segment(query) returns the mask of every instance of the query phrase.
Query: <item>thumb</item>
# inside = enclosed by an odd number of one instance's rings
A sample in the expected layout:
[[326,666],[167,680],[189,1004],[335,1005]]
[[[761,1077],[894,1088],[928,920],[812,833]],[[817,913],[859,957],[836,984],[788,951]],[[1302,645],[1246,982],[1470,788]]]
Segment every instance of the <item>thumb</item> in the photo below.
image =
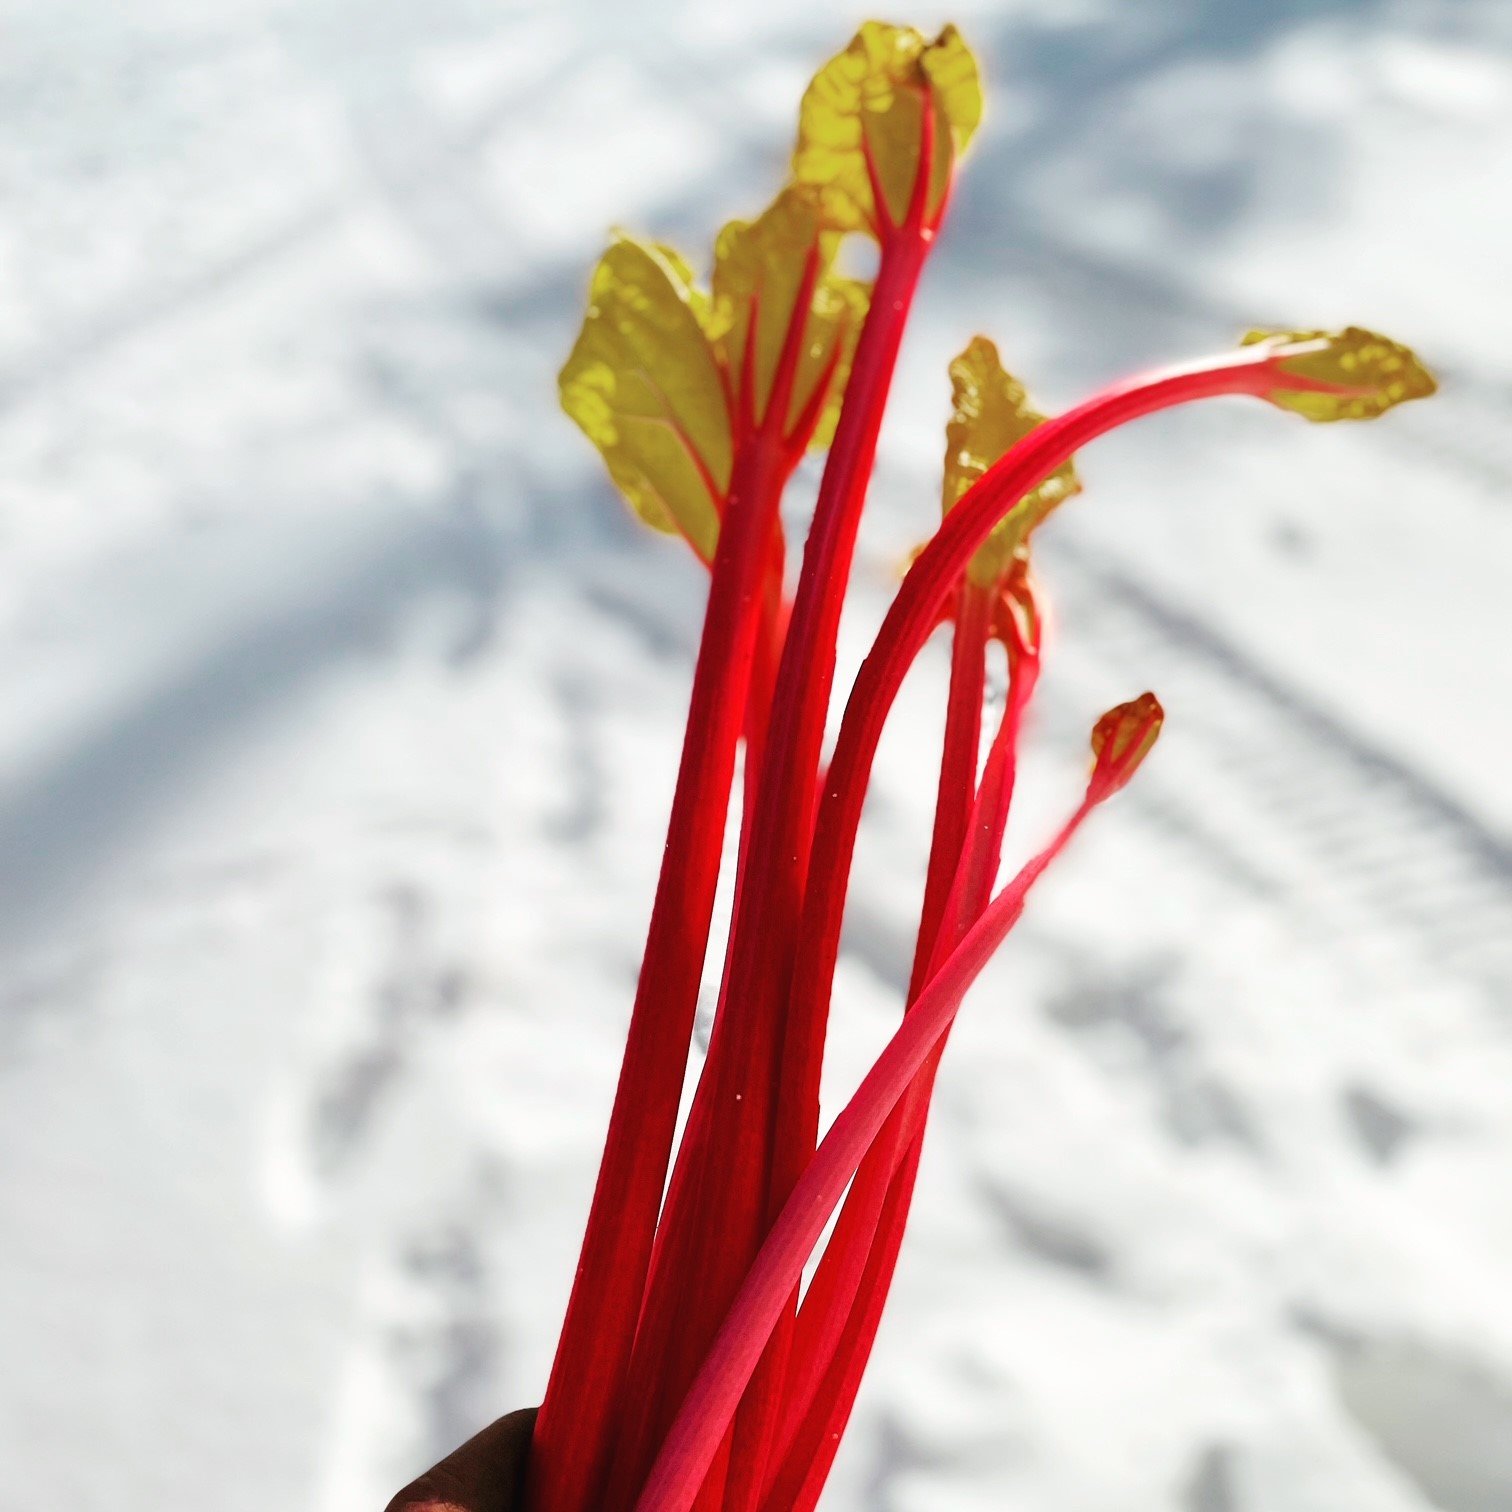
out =
[[537,1409],[524,1409],[499,1418],[399,1492],[390,1502],[385,1512],[523,1512],[525,1470]]

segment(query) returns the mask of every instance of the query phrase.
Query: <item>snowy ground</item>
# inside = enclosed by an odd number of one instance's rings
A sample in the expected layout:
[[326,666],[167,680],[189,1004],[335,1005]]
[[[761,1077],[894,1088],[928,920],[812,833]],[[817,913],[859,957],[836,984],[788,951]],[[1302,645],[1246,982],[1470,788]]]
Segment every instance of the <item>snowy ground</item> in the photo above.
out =
[[[861,13],[788,0],[709,5],[372,0],[8,0],[0,62],[0,1504],[0,1512],[375,1512],[396,1484],[500,1410],[538,1399],[590,1184],[660,845],[703,584],[681,550],[633,529],[553,398],[591,259],[616,221],[700,246],[776,184],[801,82]],[[1043,567],[1061,616],[1016,843],[1026,848],[1060,811],[1097,711],[1150,685],[1170,710],[1163,750],[1068,860],[972,1003],[953,1046],[896,1301],[827,1505],[839,1512],[1507,1512],[1512,1500],[1512,683],[1506,668],[1512,484],[1512,13],[1503,0],[1074,0],[956,7],[992,78],[993,111],[905,354],[845,647],[858,657],[901,554],[932,518],[948,355],[980,327],[1053,406],[1136,364],[1225,344],[1246,324],[1372,323],[1414,343],[1442,374],[1444,395],[1373,428],[1315,430],[1243,404],[1159,420],[1084,457],[1087,491],[1046,536]],[[939,658],[909,692],[883,761],[853,902],[833,1073],[841,1091],[892,1019],[926,833]]]

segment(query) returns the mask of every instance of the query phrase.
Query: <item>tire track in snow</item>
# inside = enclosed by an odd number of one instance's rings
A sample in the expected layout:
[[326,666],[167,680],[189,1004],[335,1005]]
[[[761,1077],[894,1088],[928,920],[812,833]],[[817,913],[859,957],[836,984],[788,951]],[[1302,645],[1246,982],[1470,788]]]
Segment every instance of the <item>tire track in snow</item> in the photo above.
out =
[[[1408,762],[1372,743],[1298,688],[1267,668],[1201,616],[1163,601],[1104,556],[1061,539],[1054,549],[1058,596],[1094,656],[1157,682],[1169,703],[1181,705],[1186,727],[1221,786],[1237,791],[1240,845],[1255,832],[1257,819],[1297,858],[1298,871],[1273,877],[1280,895],[1304,906],[1320,879],[1341,891],[1358,910],[1362,928],[1383,927],[1409,940],[1437,972],[1473,982],[1503,999],[1512,983],[1512,845]],[[1147,774],[1145,801],[1175,818],[1195,805],[1185,793],[1159,793],[1159,769]],[[1233,870],[1218,833],[1192,829],[1211,866]],[[1243,854],[1247,866],[1265,866],[1254,854]],[[1222,811],[1199,816],[1223,825]]]

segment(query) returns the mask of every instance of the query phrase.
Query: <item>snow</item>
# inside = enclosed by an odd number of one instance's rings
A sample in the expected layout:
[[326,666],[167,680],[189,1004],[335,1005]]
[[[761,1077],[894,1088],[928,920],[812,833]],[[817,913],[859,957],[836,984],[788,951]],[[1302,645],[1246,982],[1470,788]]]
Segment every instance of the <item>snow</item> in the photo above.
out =
[[[9,10],[0,76],[0,857],[0,1510],[360,1512],[498,1412],[539,1398],[591,1183],[661,844],[704,585],[685,552],[634,527],[553,399],[590,265],[611,222],[700,248],[776,183],[801,81],[862,13],[795,3],[653,4],[62,0]],[[980,327],[1052,407],[1129,367],[1227,344],[1247,324],[1374,324],[1415,344],[1445,380],[1440,398],[1372,427],[1318,429],[1238,403],[1161,419],[1085,455],[1086,492],[1045,534],[1042,569],[1059,614],[1013,846],[1026,851],[1064,809],[1095,714],[1148,685],[1168,704],[1163,748],[1064,862],[967,1008],[947,1059],[896,1296],[826,1505],[906,1512],[1506,1512],[1512,1497],[1512,851],[1508,639],[1512,13],[1494,0],[1013,4],[957,8],[990,73],[994,102],[905,351],[843,644],[854,667],[905,554],[934,512],[947,357]],[[852,896],[827,1094],[841,1099],[895,1015],[928,829],[942,658],[911,680],[884,748]]]

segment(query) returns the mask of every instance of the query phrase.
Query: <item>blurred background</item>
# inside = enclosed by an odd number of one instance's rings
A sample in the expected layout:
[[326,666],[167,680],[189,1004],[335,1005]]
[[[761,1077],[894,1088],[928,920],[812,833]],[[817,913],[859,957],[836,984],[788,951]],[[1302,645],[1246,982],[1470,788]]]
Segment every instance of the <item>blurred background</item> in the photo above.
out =
[[[586,1208],[660,849],[705,581],[684,548],[636,529],[554,398],[593,262],[614,223],[676,241],[700,262],[725,218],[757,210],[779,184],[804,81],[868,12],[845,5],[358,0],[10,0],[0,67],[0,1512],[376,1512],[396,1486],[503,1409],[538,1401]],[[1137,365],[1228,346],[1247,325],[1374,325],[1418,348],[1444,392],[1373,427],[1315,427],[1239,400],[1149,421],[1080,458],[1086,490],[1042,535],[1040,568],[1059,612],[1011,850],[1024,854],[1064,811],[1100,710],[1151,686],[1169,709],[1163,748],[1066,860],[967,1007],[943,1076],[909,1244],[880,1347],[828,1498],[833,1512],[1506,1512],[1512,1499],[1512,720],[1507,579],[1512,560],[1512,10],[1501,0],[980,0],[891,19],[961,24],[987,70],[991,109],[924,288],[891,407],[845,635],[846,666],[861,656],[906,551],[936,519],[948,357],[981,329],[1050,409]],[[840,1097],[896,1017],[928,832],[945,655],[935,646],[913,679],[882,757],[853,894],[828,1085]]]

